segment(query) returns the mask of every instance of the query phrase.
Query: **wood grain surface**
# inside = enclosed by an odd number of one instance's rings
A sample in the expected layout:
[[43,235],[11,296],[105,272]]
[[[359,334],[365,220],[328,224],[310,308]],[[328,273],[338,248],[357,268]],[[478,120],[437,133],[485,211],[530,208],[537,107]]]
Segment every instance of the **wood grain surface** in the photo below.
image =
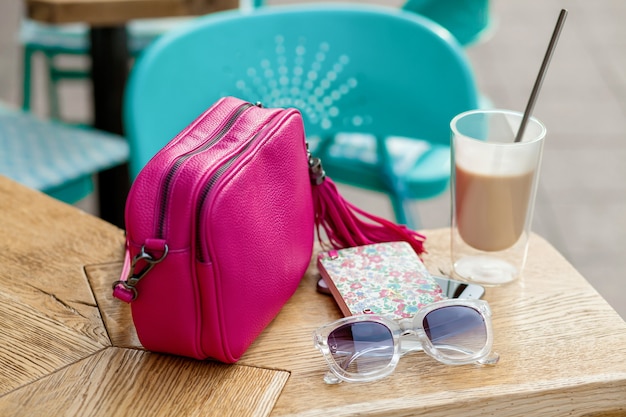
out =
[[237,365],[232,366],[128,349],[108,348],[25,387],[0,398],[0,411],[3,416],[212,416],[259,416],[268,415],[289,375],[285,372]]
[[[439,363],[422,353],[416,353],[403,357],[393,375],[376,383],[327,386],[321,381],[328,367],[321,355],[313,348],[312,333],[315,328],[340,317],[340,311],[331,298],[314,290],[318,277],[316,266],[312,263],[297,292],[238,363],[254,367],[288,370],[291,375],[271,415],[300,415],[373,415],[484,416],[530,416],[592,415],[605,409],[607,415],[626,415],[626,324],[555,249],[539,236],[533,236],[528,266],[522,279],[507,286],[487,289],[485,296],[494,311],[495,348],[501,355],[501,362],[494,367],[448,366]],[[423,260],[432,272],[449,267],[446,251],[448,230],[426,230],[429,254]],[[120,265],[89,268],[89,278],[94,288],[106,288],[105,294],[96,294],[97,299],[109,297],[110,282],[115,277],[106,275],[119,269]],[[119,303],[109,306],[105,301],[97,301],[103,308],[103,317],[114,317],[118,329],[131,329],[130,313],[125,314]]]
[[[313,347],[312,332],[316,328],[341,316],[331,297],[316,292],[317,272],[314,260],[294,296],[235,366],[145,352],[137,339],[128,306],[111,298],[111,283],[119,277],[123,255],[124,234],[111,225],[0,177],[0,266],[0,416],[90,415],[203,415],[346,416],[363,415],[386,416],[555,416],[614,417],[626,415],[626,324],[573,267],[545,239],[532,235],[528,265],[521,279],[507,286],[488,288],[485,295],[492,308],[495,337],[494,347],[502,359],[494,367],[446,366],[418,351],[403,357],[392,375],[375,383],[325,385],[322,379],[328,365]],[[448,268],[448,229],[423,231],[428,236],[425,263],[432,272]]]
[[[0,330],[0,416],[204,416],[211,415],[264,416],[269,414],[289,376],[289,372],[278,370],[193,360],[120,347],[138,345],[128,305],[111,298],[111,282],[119,277],[124,246],[124,233],[112,225],[40,193],[26,188],[0,176]],[[85,274],[92,274],[102,283],[101,287],[91,288]],[[109,306],[100,313],[101,301]],[[108,331],[103,321],[103,315],[110,327]]]
[[123,252],[119,242],[123,240],[123,232],[111,225],[72,207],[60,203],[42,194],[25,188],[7,180],[1,180],[0,185],[0,280],[0,395],[52,372],[110,345],[91,289],[84,274],[83,265],[91,264],[119,258]]

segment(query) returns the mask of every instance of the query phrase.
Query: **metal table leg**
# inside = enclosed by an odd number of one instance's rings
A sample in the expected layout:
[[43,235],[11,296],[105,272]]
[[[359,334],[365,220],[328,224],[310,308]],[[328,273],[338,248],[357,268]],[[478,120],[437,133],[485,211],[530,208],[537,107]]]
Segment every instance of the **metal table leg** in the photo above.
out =
[[[91,51],[91,75],[93,87],[94,127],[101,130],[123,135],[122,109],[123,95],[129,68],[129,55],[126,29],[124,25],[105,27],[92,27],[90,31]],[[129,166],[125,164],[102,172],[98,176],[98,188],[100,215],[101,218],[119,227],[124,228],[124,213],[125,201],[130,187]]]

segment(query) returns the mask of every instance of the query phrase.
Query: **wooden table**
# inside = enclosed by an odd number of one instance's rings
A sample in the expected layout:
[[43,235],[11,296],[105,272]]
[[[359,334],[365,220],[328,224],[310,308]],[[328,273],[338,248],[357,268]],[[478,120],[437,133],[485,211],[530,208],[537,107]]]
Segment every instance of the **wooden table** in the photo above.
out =
[[[495,348],[502,356],[496,367],[445,366],[418,352],[403,357],[393,375],[376,383],[327,385],[321,380],[327,369],[323,358],[312,346],[311,333],[317,326],[340,317],[330,297],[315,292],[315,269],[312,265],[293,298],[235,366],[145,352],[138,343],[127,305],[111,298],[110,285],[120,274],[124,237],[121,229],[0,176],[0,416],[90,416],[293,415],[318,416],[368,415],[489,416],[626,416],[626,324],[553,247],[535,234],[532,238],[526,277],[508,286],[488,289],[485,296],[494,311]],[[426,265],[434,271],[447,264],[448,230],[428,230]]]
[[[91,59],[91,75],[93,90],[94,127],[106,131],[123,135],[122,112],[123,93],[128,73],[129,54],[125,24],[132,19],[198,15],[238,7],[238,0],[24,0],[26,7],[26,16],[37,21],[50,24],[75,23],[85,23],[90,25]],[[124,228],[124,206],[130,183],[127,164],[106,171],[99,174],[100,217],[120,227]]]

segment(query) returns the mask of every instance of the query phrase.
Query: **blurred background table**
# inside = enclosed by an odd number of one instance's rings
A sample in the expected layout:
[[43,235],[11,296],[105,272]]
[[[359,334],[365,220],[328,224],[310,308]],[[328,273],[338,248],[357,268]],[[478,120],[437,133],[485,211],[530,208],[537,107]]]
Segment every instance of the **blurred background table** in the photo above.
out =
[[[328,365],[312,346],[311,332],[317,327],[338,318],[340,313],[332,298],[315,292],[317,273],[313,263],[295,294],[237,364],[227,365],[147,352],[141,348],[132,323],[129,306],[111,297],[111,284],[121,272],[124,244],[124,231],[97,218],[0,176],[0,342],[0,416],[64,415],[73,416],[237,415],[274,416],[368,415],[401,416],[412,415],[477,417],[491,414],[504,417],[539,416],[617,417],[626,415],[626,324],[590,285],[547,241],[533,234],[524,278],[507,286],[487,289],[485,296],[492,308],[495,336],[494,349],[502,355],[495,367],[446,366],[419,352],[404,356],[392,376],[375,383],[328,386],[322,382]],[[426,230],[428,255],[423,259],[431,272],[448,266],[449,229]]]
[[[129,56],[126,23],[133,19],[199,15],[238,7],[239,0],[25,0],[26,16],[39,22],[51,24],[82,23],[90,25],[91,57],[91,71],[94,117],[94,127],[111,133],[123,134],[121,113],[123,94],[129,67]],[[100,217],[120,227],[124,227],[124,205],[130,182],[127,164],[102,172],[98,182]]]

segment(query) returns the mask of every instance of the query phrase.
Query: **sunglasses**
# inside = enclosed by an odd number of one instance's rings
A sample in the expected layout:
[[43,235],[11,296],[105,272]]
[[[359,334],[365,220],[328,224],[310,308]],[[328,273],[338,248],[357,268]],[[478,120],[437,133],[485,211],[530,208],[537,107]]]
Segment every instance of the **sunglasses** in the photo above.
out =
[[393,372],[401,356],[413,351],[423,350],[428,355],[445,364],[452,365],[472,364],[491,365],[497,363],[500,355],[491,351],[493,340],[491,321],[491,311],[487,302],[483,300],[467,299],[454,299],[435,302],[424,306],[414,317],[395,321],[379,316],[366,314],[347,317],[321,327],[313,333],[314,346],[321,351],[330,368],[323,380],[328,384],[336,384],[342,381],[353,382],[367,382],[384,378]]

